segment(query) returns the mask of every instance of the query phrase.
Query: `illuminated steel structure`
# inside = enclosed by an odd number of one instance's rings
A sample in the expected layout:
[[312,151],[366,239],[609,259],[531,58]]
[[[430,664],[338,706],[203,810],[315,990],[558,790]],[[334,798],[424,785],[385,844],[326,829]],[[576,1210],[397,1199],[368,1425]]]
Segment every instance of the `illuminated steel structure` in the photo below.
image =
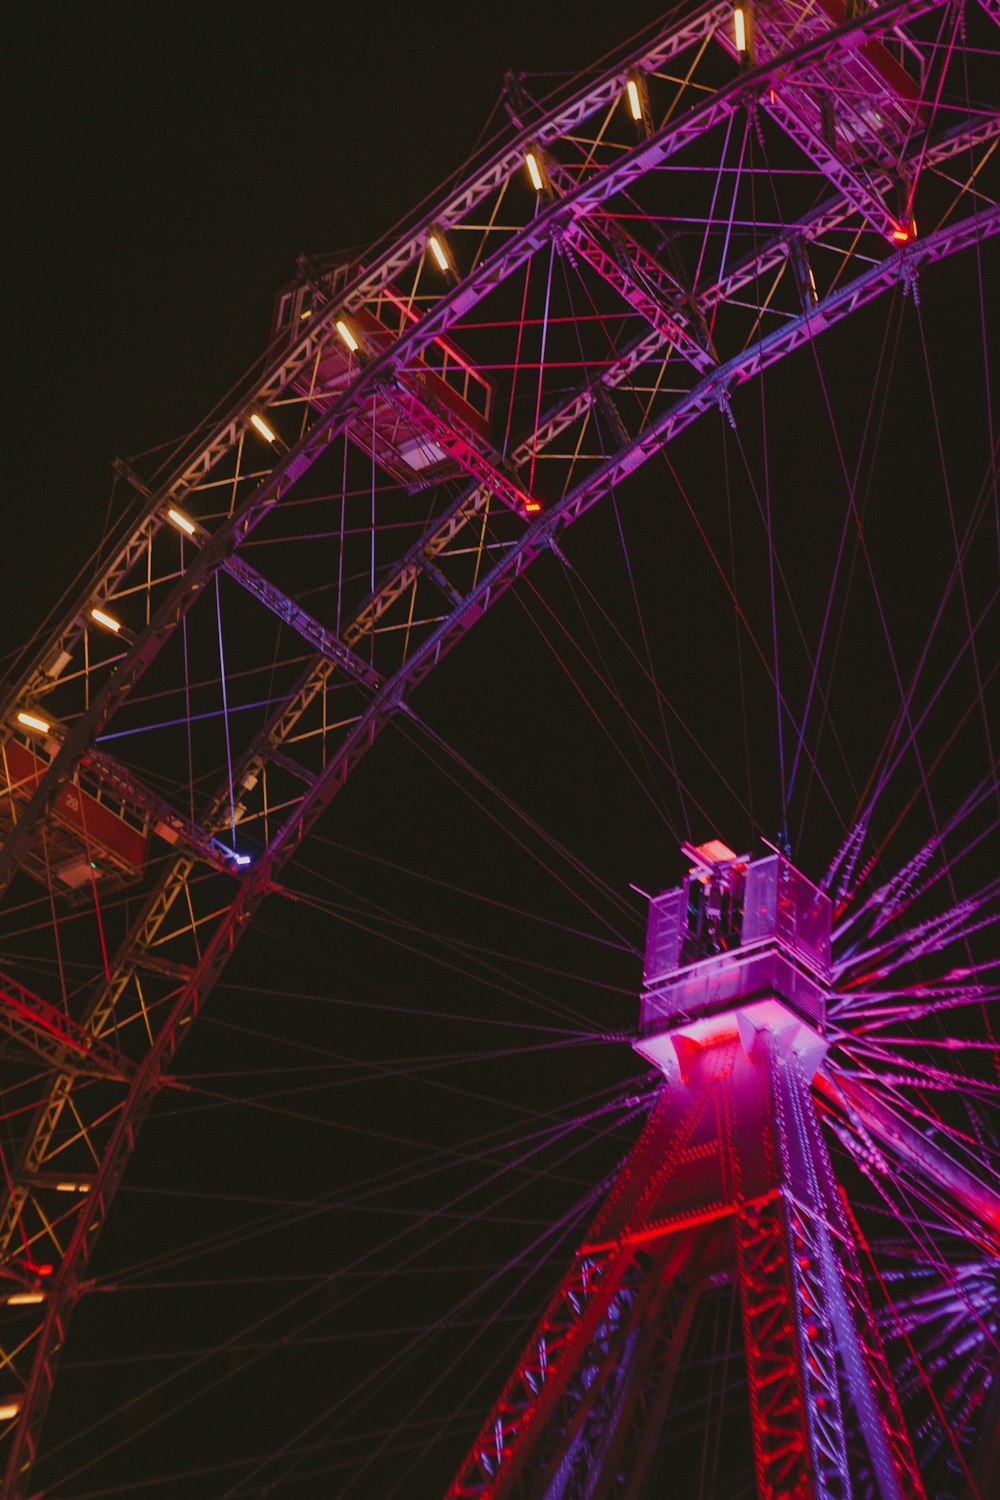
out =
[[848,1496],[853,1489],[848,1434],[855,1428],[876,1493],[888,1500],[925,1495],[863,1279],[853,1232],[837,1187],[809,1086],[826,1055],[826,992],[830,971],[831,902],[779,854],[747,861],[714,841],[689,852],[696,862],[683,885],[651,901],[637,1051],[666,1076],[649,1119],[451,1490],[447,1500],[520,1496],[538,1500],[590,1500],[643,1495],[658,1465],[660,1433],[682,1378],[696,1302],[729,1278],[739,1286],[758,1494],[762,1497]]
[[[87,971],[99,978],[57,998],[44,963],[5,976],[10,1084],[22,1133],[7,1156],[0,1220],[0,1436],[4,1500],[27,1494],[69,1319],[132,1144],[185,1033],[288,861],[395,714],[413,717],[413,692],[536,559],[554,550],[565,530],[705,413],[728,409],[738,388],[887,291],[914,287],[923,269],[998,234],[1000,210],[988,191],[1000,121],[996,105],[935,115],[928,81],[939,94],[952,54],[927,38],[926,26],[965,24],[949,0],[888,0],[864,7],[833,0],[757,0],[738,38],[729,0],[712,0],[676,10],[597,70],[538,105],[508,80],[509,133],[485,148],[432,208],[355,263],[307,265],[280,307],[265,360],[231,402],[148,481],[67,614],[15,664],[0,702],[3,828],[0,886],[39,880],[58,901],[92,902],[100,919]],[[214,655],[224,683],[223,614],[269,665],[273,695],[264,727],[231,742],[227,703],[225,747],[140,721],[138,684],[183,696],[189,639]],[[642,221],[643,192],[681,203],[691,181],[712,180],[719,138],[737,120],[796,154],[765,237],[752,228],[749,200],[739,217],[703,208],[697,265]],[[394,483],[391,516],[342,528],[337,589],[307,608],[282,571],[291,541],[315,553],[302,515],[330,489],[323,463],[362,450]],[[829,1249],[843,1227],[827,1200],[822,1153],[806,1124],[777,1139],[794,1143],[798,1173],[813,1173],[800,1232],[810,1241],[808,1274],[847,1306],[824,1305],[817,1358],[833,1339],[877,1370],[851,1263]],[[497,370],[516,370],[522,333],[512,277],[560,257],[599,314],[572,330],[572,357],[555,358],[559,330],[546,328],[530,403],[511,387],[508,432],[495,421]],[[803,1044],[788,1063],[766,1029],[749,1054],[739,1038],[697,1051],[690,1089],[709,1060],[729,1059],[732,1088],[752,1111],[771,1089],[800,1110],[815,1026],[789,997]],[[989,1195],[874,1098],[835,1096],[828,1107],[849,1110],[936,1180],[956,1216],[981,1228],[996,1208]],[[776,1215],[787,1183],[755,1155],[744,1165],[761,1183],[759,1222],[739,1220],[747,1260],[793,1233]],[[859,1413],[874,1466],[897,1477],[910,1472],[889,1412]],[[105,891],[131,886],[135,906],[101,909]],[[992,33],[997,0],[968,9]],[[934,199],[928,232],[917,233],[923,193]],[[651,1129],[662,1147],[669,1132],[665,1103]],[[634,412],[615,402],[625,390],[642,393]],[[587,1308],[596,1277],[580,1266]],[[772,961],[791,962],[784,937]],[[610,354],[603,329],[619,329]]]

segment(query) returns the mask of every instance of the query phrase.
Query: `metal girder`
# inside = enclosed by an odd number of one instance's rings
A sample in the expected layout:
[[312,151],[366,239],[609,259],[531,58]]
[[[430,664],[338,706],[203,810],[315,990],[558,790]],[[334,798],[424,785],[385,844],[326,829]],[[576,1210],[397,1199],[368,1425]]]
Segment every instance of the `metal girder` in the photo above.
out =
[[[768,1037],[773,1108],[787,1136],[782,1162],[789,1189],[785,1194],[792,1234],[788,1248],[804,1278],[817,1277],[813,1293],[795,1301],[800,1333],[800,1361],[811,1379],[815,1341],[810,1330],[820,1322],[819,1303],[828,1322],[845,1377],[846,1390],[864,1441],[882,1500],[922,1500],[924,1489],[883,1346],[860,1271],[857,1251],[800,1062],[793,1057],[778,1063],[775,1039]],[[817,1433],[826,1420],[827,1407],[820,1401],[814,1415]]]
[[81,1074],[103,1077],[126,1082],[133,1071],[129,1062],[112,1048],[105,1045],[58,1008],[34,994],[10,975],[0,972],[0,1029],[6,1037],[50,1065],[60,1069],[68,1067]]
[[[819,239],[840,227],[854,209],[841,195],[828,200],[793,229],[775,236],[757,252],[736,263],[719,281],[698,290],[696,300],[699,311],[710,313],[721,303],[757,281],[761,277],[785,265],[790,255],[790,239],[793,234],[808,242]],[[479,513],[486,499],[482,491],[475,491],[460,498],[409,552],[345,631],[345,639],[353,644],[374,628],[379,618],[404,591],[417,572],[424,571],[425,560],[441,552]],[[530,458],[533,444],[541,451],[591,408],[595,398],[591,387],[583,387],[543,416],[535,433],[513,452],[512,459],[516,467]],[[638,368],[658,354],[669,340],[669,333],[654,330],[632,343],[600,377],[600,386],[610,389],[626,385]],[[985,144],[1000,136],[1000,115],[994,118],[955,128],[926,152],[925,161],[930,167],[976,145]]]
[[893,1108],[861,1079],[823,1068],[817,1074],[813,1084],[822,1102],[832,1108],[833,1114],[866,1131],[891,1156],[933,1190],[941,1211],[956,1220],[965,1233],[972,1233],[992,1255],[1000,1259],[1000,1185],[990,1184],[974,1174],[907,1122],[899,1110]]
[[532,144],[544,147],[574,130],[598,111],[612,106],[622,93],[631,74],[654,72],[665,67],[675,58],[710,35],[731,17],[730,0],[721,0],[689,15],[669,17],[662,29],[657,24],[653,36],[618,58],[608,71],[595,77],[581,92],[523,128],[516,139],[502,148],[461,190],[420,220],[419,225],[392,248],[374,270],[368,268],[345,290],[344,305],[349,309],[362,303],[387,280],[398,274],[423,253],[428,232],[436,225],[446,232],[490,191],[498,187],[523,165],[525,152]]
[[224,572],[286,624],[331,665],[343,671],[349,679],[372,691],[380,687],[381,679],[371,666],[360,657],[332,631],[325,626],[238,556],[232,555],[223,562]]
[[[736,266],[719,279],[715,285],[698,293],[699,304],[708,312],[781,263],[789,254],[788,235],[779,235],[751,259]],[[924,154],[924,166],[931,169],[976,146],[988,144],[1000,137],[1000,112],[991,117],[959,126],[941,136]],[[804,241],[816,242],[843,224],[852,205],[843,195],[831,199],[795,229]],[[889,178],[874,178],[875,184],[882,192],[889,187]]]
[[[488,260],[374,362],[335,409],[339,431],[344,427],[381,373],[401,368],[447,326],[518,265],[563,223],[568,224],[661,163],[756,94],[770,75],[763,70],[744,75],[678,121],[666,126],[612,167],[594,175],[516,234],[509,245]],[[162,524],[161,510],[168,500],[182,501],[185,495],[239,439],[252,408],[269,404],[317,354],[341,304],[349,309],[360,304],[422,251],[426,235],[422,230],[419,242],[407,241],[401,260],[392,255],[346,289],[343,303],[323,308],[250,397],[246,398],[177,477],[155,495],[154,506],[105,575],[122,577],[143,549],[151,526]],[[793,76],[830,48],[852,48],[861,35],[875,35],[940,5],[943,0],[888,0],[887,4],[858,16],[833,32],[796,49],[781,59],[782,77]],[[720,4],[681,24],[629,65],[653,68],[720,24],[729,8]],[[586,92],[577,106],[589,114],[624,86],[628,65]],[[573,108],[533,127],[531,139],[553,139],[581,116]],[[307,464],[305,439],[283,459],[284,477],[289,484]],[[500,157],[507,175],[519,165],[523,154],[521,144]],[[43,652],[46,662],[71,648],[69,634]],[[229,527],[236,546],[247,532],[234,520]],[[446,228],[450,219],[445,209],[437,208],[433,220]],[[75,640],[81,611],[77,610],[66,628]],[[260,499],[265,509],[277,496]],[[255,520],[259,518],[260,503],[251,509]]]
[[821,1273],[812,1220],[788,1194],[776,1191],[743,1207],[737,1216],[740,1277],[758,1489],[760,1497],[840,1496],[851,1493],[841,1397],[836,1376],[836,1339],[827,1304],[828,1288]]
[[132,1150],[134,1134],[150,1106],[160,1083],[161,1049],[154,1049],[135,1073],[109,1147],[102,1160],[76,1218],[60,1271],[48,1284],[43,1316],[35,1338],[36,1352],[12,1441],[0,1495],[5,1500],[12,1500],[22,1492],[22,1483],[27,1481],[36,1458],[38,1441],[64,1343],[70,1315],[81,1290],[77,1270],[87,1262],[90,1248],[103,1225],[107,1209]]
[[592,222],[576,220],[565,230],[564,241],[660,335],[664,343],[672,345],[701,374],[719,363],[708,346],[707,330],[699,327],[704,343],[687,328],[684,313],[693,322],[691,307],[678,306],[677,289],[670,284],[662,267],[630,237],[617,231],[604,215]]
[[89,708],[70,727],[46,774],[22,812],[0,855],[0,891],[5,887],[29,846],[39,821],[46,816],[61,787],[72,777],[75,766],[159,654],[194,603],[214,576],[290,485],[318,459],[332,440],[333,431],[322,416],[228,522],[205,540],[194,559],[118,667],[95,694]]
[[[369,379],[399,367],[423,349],[457,317],[465,315],[500,280],[505,279],[529,257],[578,218],[594,213],[606,200],[626,190],[642,176],[661,167],[685,147],[728,118],[774,78],[788,80],[805,71],[830,51],[849,51],[864,37],[879,35],[940,6],[943,0],[888,0],[882,7],[869,9],[833,31],[794,48],[775,63],[740,75],[680,118],[671,121],[619,158],[541,210],[537,216],[451,291],[392,348],[370,363],[367,373]],[[360,380],[337,407],[338,421],[342,405],[355,408],[362,397]]]
[[[665,1416],[691,1315],[670,1325],[662,1292],[683,1277],[681,1301],[690,1286],[704,1293],[722,1261],[739,1276],[758,1492],[762,1500],[841,1500],[852,1492],[850,1432],[855,1431],[867,1450],[882,1500],[923,1500],[924,1493],[854,1251],[799,1061],[764,1031],[748,1047],[727,1033],[694,1050],[684,1077],[663,1086],[643,1135],[621,1166],[595,1223],[447,1493],[447,1500],[586,1500],[615,1491],[602,1478],[603,1459],[625,1446],[637,1411],[627,1387],[647,1374],[657,1329],[630,1342],[625,1324],[618,1329],[618,1366],[608,1336],[609,1308],[627,1286],[634,1319],[667,1321],[666,1367],[655,1374],[661,1391],[646,1419]],[[600,1417],[585,1441],[586,1411]],[[584,1279],[592,1263],[598,1271],[589,1287]]]
[[627,1413],[632,1413],[653,1364],[662,1378],[673,1350],[681,1351],[694,1311],[694,1299],[678,1299],[676,1285],[691,1247],[680,1244],[672,1245],[673,1254],[664,1264],[662,1243],[656,1258],[643,1257],[649,1264],[637,1266],[635,1280],[616,1312],[615,1325],[607,1318],[596,1342],[578,1362],[546,1424],[548,1431],[531,1447],[514,1487],[520,1496],[544,1496],[544,1500],[594,1500],[618,1467],[619,1443]]
[[863,173],[844,160],[839,151],[815,131],[782,93],[761,99],[761,106],[856,209],[873,230],[887,239],[895,232],[907,232],[907,228],[885,202],[883,195],[891,186],[890,180],[884,172]]
[[[704,321],[691,296],[690,289],[680,286],[648,251],[609,213],[594,213],[588,222],[577,218],[563,232],[561,244],[575,252],[641,316],[701,373],[717,363]],[[570,169],[550,158],[545,158],[546,178],[562,194],[578,185]],[[508,102],[508,110],[519,130],[525,131],[522,113]],[[698,336],[693,335],[686,323],[695,323]]]
[[135,809],[149,818],[154,832],[171,845],[179,845],[216,870],[238,876],[240,872],[233,850],[159,796],[134,773],[105,752],[92,747],[83,755],[83,762],[102,786],[112,789]]
[[[759,107],[769,114],[825,176],[853,203],[864,221],[885,238],[909,229],[885,199],[899,184],[884,169],[898,154],[893,136],[872,104],[864,116],[853,112],[851,138],[845,139],[837,113],[850,108],[852,81],[858,85],[859,97],[867,102],[871,92],[850,76],[850,68],[864,68],[867,77],[882,84],[878,101],[884,110],[895,107],[912,126],[921,109],[913,96],[897,94],[898,77],[884,78],[874,63],[865,64],[860,51],[839,56],[833,68],[789,86],[771,87],[760,94]],[[830,33],[836,25],[827,5],[770,4],[763,0],[753,9],[751,53],[756,66],[767,67],[779,53],[790,20],[812,37]],[[733,38],[721,27],[716,37],[735,60],[739,56]],[[886,60],[906,82],[906,76],[886,53]],[[824,102],[830,105],[824,128]]]
[[[71,1310],[78,1296],[83,1273],[134,1144],[135,1135],[164,1079],[165,1068],[185,1035],[185,1027],[193,1019],[268,886],[261,881],[241,890],[237,900],[239,914],[234,930],[225,922],[216,929],[205,948],[200,964],[182,987],[169,1015],[131,1076],[126,1096],[115,1113],[113,1129],[64,1252],[61,1264],[49,1283],[44,1314],[35,1342],[36,1350],[24,1394],[21,1412],[15,1427],[0,1495],[3,1500],[12,1500],[21,1493],[22,1480],[31,1473]],[[44,1134],[35,1136],[37,1156],[44,1150]],[[95,1009],[89,1018],[92,1025],[98,1013]]]
[[[668,1287],[665,1277],[659,1304],[647,1322],[643,1348],[637,1351],[629,1390],[599,1466],[584,1500],[640,1500],[655,1462],[658,1443],[700,1299],[706,1288],[694,1281],[684,1293],[676,1285]],[[671,1307],[671,1292],[682,1296],[679,1307]]]
[[626,1273],[631,1269],[633,1256],[622,1254],[597,1256],[581,1254],[563,1280],[458,1476],[448,1491],[449,1500],[491,1500],[510,1490],[528,1456],[526,1437],[553,1412],[560,1399],[579,1406],[566,1391],[582,1360],[591,1357],[596,1342],[600,1355],[606,1352],[609,1328],[632,1299],[632,1291],[622,1288]]
[[[387,687],[397,698],[411,689],[442,659],[478,615],[470,613],[473,606],[486,611],[535,557],[547,548],[558,531],[584,514],[597,500],[656,454],[704,412],[718,407],[731,387],[740,385],[884,291],[898,284],[905,274],[915,274],[920,266],[1000,231],[1000,209],[993,208],[907,246],[833,292],[810,309],[716,369],[654,421],[626,447],[611,455],[504,550],[503,556],[417,649]],[[351,738],[364,734],[363,720]],[[380,710],[373,704],[370,713],[376,718]]]
[[917,274],[921,267],[1000,232],[1000,209],[994,206],[910,244],[831,293],[813,307],[721,365],[640,434],[628,448],[611,457],[538,521],[532,534],[554,527],[570,512],[574,514],[638,467],[706,410],[717,406],[728,390],[758,375],[763,369],[886,290]]

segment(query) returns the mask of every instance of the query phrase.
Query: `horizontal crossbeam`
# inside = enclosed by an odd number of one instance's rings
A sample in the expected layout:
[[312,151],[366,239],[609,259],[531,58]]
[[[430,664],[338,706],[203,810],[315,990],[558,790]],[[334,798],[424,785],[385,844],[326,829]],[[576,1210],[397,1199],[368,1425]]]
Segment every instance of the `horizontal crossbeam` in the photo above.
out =
[[133,1072],[132,1064],[56,1007],[33,993],[8,974],[0,972],[0,1030],[7,1039],[30,1052],[50,1066],[126,1082]]

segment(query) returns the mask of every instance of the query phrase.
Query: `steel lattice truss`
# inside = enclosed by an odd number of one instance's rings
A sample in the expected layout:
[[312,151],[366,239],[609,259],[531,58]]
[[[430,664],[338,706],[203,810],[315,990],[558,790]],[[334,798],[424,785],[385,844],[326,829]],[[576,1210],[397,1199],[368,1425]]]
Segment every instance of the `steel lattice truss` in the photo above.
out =
[[[766,1497],[852,1494],[838,1359],[858,1409],[852,1413],[882,1495],[923,1497],[924,1491],[859,1268],[856,1250],[797,1058],[779,1058],[773,1038],[762,1035],[754,1054],[745,1055],[738,1039],[704,1048],[681,1083],[662,1090],[643,1136],[619,1172],[614,1188],[449,1492],[449,1498],[514,1496],[598,1497],[641,1494],[653,1471],[657,1441],[698,1302],[731,1276],[739,1282],[759,1494]],[[626,1441],[635,1449],[630,1463],[620,1462]],[[642,1393],[645,1420],[636,1413]]]
[[[553,550],[568,527],[704,413],[727,408],[732,392],[886,291],[917,288],[923,270],[1000,232],[993,157],[1000,128],[997,108],[938,111],[951,51],[925,39],[952,36],[972,18],[938,0],[893,0],[846,15],[836,1],[763,0],[755,9],[749,57],[736,55],[729,4],[682,7],[607,67],[541,106],[508,81],[509,130],[424,217],[356,262],[306,265],[280,302],[263,369],[151,480],[131,476],[137,504],[66,615],[21,661],[2,706],[5,827],[0,884],[26,870],[68,901],[131,885],[142,901],[130,926],[108,913],[99,983],[76,987],[58,1008],[29,972],[2,977],[11,1085],[28,1121],[7,1175],[0,1234],[9,1297],[2,1309],[2,1365],[19,1414],[4,1427],[5,1497],[26,1494],[69,1317],[137,1132],[189,1026],[286,863],[394,715],[412,715],[412,693],[534,560]],[[187,741],[173,720],[155,733],[136,689],[179,703],[189,654],[219,661],[225,623],[228,679],[267,668],[269,716],[264,730],[231,746],[212,730]],[[589,1287],[609,1363],[642,1331],[627,1268],[592,1263]],[[958,1216],[988,1224],[996,1203],[969,1203],[970,1186],[952,1164],[912,1149]],[[338,546],[317,549],[315,515],[335,495],[342,508]],[[744,174],[740,146],[753,138],[781,170]],[[529,280],[545,291],[542,328],[520,321]],[[530,371],[505,432],[497,416],[522,364]],[[661,1395],[626,1391],[614,1399],[657,1402],[669,1385],[672,1344],[665,1339]],[[868,1098],[849,1105],[908,1150]],[[688,229],[683,256],[671,214],[680,202]],[[638,122],[626,106],[629,79],[643,102]]]

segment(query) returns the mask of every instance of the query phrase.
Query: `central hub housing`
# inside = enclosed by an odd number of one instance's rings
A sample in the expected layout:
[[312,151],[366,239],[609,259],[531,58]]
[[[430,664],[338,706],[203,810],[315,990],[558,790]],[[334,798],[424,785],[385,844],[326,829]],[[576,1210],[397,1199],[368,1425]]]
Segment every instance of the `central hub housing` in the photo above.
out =
[[697,847],[682,846],[694,863],[680,886],[655,896],[650,903],[637,1051],[669,1074],[677,1069],[684,1053],[738,1033],[749,1050],[754,1034],[766,1028],[814,1069],[825,1051],[826,999],[830,977],[831,901],[778,852],[756,859],[736,855],[717,839]]

